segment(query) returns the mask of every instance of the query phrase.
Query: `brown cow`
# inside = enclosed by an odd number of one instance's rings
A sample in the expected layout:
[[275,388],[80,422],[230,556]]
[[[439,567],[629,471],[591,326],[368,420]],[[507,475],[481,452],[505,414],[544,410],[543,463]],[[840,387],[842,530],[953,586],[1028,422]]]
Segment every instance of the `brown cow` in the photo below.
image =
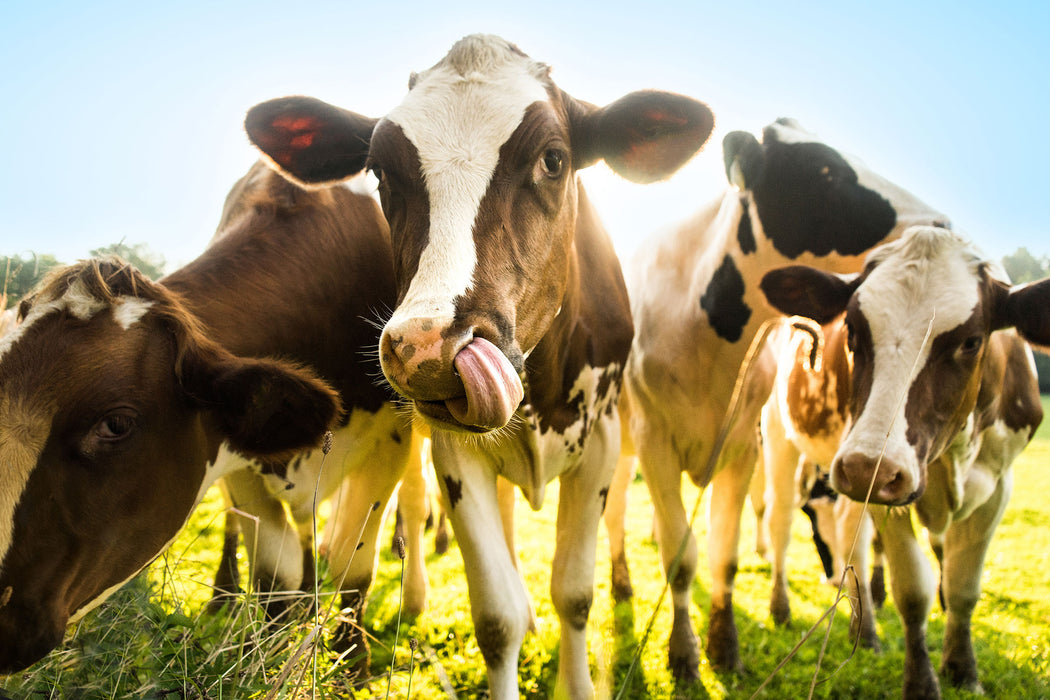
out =
[[285,172],[305,183],[325,183],[369,168],[376,174],[394,245],[398,303],[381,336],[380,357],[386,379],[431,427],[434,464],[467,571],[471,610],[493,697],[517,697],[518,652],[530,619],[528,598],[507,547],[497,502],[497,475],[518,485],[533,508],[541,506],[548,481],[560,477],[558,535],[552,559],[551,597],[562,624],[557,693],[579,698],[594,695],[587,662],[585,629],[592,598],[597,526],[620,446],[616,401],[632,333],[626,290],[613,248],[576,177],[576,171],[601,159],[630,179],[644,183],[669,176],[706,141],[714,122],[706,106],[682,96],[652,91],[631,94],[602,109],[572,98],[553,83],[547,68],[497,36],[470,36],[455,44],[443,61],[411,79],[407,97],[381,120],[371,119],[304,97],[267,102],[252,110],[246,123],[253,141]]
[[[59,269],[21,307],[22,323],[0,341],[0,544],[0,671],[13,671],[34,662],[63,640],[64,629],[151,561],[174,538],[207,487],[249,458],[295,482],[295,458],[333,425],[336,437],[330,465],[346,453],[349,467],[367,475],[367,504],[340,510],[346,532],[344,551],[332,553],[333,569],[349,588],[365,591],[371,578],[378,513],[398,481],[409,452],[412,431],[390,401],[390,391],[375,384],[376,360],[361,351],[377,344],[376,312],[391,306],[395,297],[387,226],[375,201],[341,188],[308,193],[258,165],[249,174],[226,233],[194,261],[156,284],[118,260],[94,260]],[[289,571],[256,571],[258,579],[294,586],[302,577],[302,556],[296,543]],[[352,553],[367,519],[362,553]]]
[[873,519],[880,527],[889,568],[892,594],[905,627],[904,697],[940,697],[939,685],[926,649],[926,623],[934,595],[933,574],[912,527],[912,511],[927,530],[941,564],[941,589],[947,613],[941,670],[952,685],[980,691],[970,631],[971,616],[980,594],[981,571],[989,543],[1006,507],[1012,487],[1011,464],[1032,437],[1043,416],[1032,355],[1024,340],[1050,346],[1050,280],[1012,288],[999,267],[983,259],[962,237],[941,228],[914,227],[899,240],[871,253],[862,274],[847,279],[801,265],[767,273],[761,287],[772,304],[785,313],[808,316],[821,323],[845,311],[854,366],[851,373],[850,410],[852,425],[832,460],[831,485],[854,500],[872,502]]

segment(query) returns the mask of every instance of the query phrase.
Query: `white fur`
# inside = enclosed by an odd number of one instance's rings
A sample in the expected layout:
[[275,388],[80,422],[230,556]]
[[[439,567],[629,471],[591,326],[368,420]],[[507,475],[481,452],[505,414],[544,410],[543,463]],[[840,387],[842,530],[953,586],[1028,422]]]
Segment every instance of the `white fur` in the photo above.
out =
[[507,43],[495,37],[469,37],[453,47],[446,59],[421,75],[405,100],[385,117],[400,126],[407,139],[417,148],[430,203],[429,241],[420,258],[418,269],[404,298],[389,323],[395,327],[401,319],[427,318],[452,320],[455,299],[472,286],[476,257],[473,239],[473,223],[499,159],[499,150],[518,127],[529,104],[549,98],[539,76],[540,64],[511,51]]

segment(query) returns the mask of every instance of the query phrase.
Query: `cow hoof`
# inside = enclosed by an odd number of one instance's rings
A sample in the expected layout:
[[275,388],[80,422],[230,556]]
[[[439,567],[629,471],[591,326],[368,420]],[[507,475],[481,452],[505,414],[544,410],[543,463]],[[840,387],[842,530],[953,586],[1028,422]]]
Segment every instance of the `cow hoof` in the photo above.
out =
[[677,681],[689,683],[700,681],[699,666],[699,657],[698,653],[694,656],[677,657],[669,654],[668,661],[668,666],[673,678]]
[[902,695],[905,700],[940,700],[941,696],[939,684],[935,675],[930,668],[928,673],[921,672],[910,678],[906,668],[904,687]]
[[736,628],[731,606],[724,608],[712,610],[708,635],[707,656],[713,667],[718,671],[739,673],[743,671],[743,665],[739,656],[739,647]]
[[627,566],[626,561],[621,561],[613,563],[612,568],[611,578],[613,598],[616,603],[621,603],[631,600],[633,596],[633,588]]
[[352,678],[367,677],[370,666],[370,649],[366,636],[360,626],[355,621],[340,621],[329,642],[329,648],[340,655],[346,653],[348,662],[347,667],[348,675]]
[[770,606],[770,612],[776,626],[780,627],[784,627],[788,626],[791,620],[791,614],[790,605],[787,599],[779,596],[774,596]]

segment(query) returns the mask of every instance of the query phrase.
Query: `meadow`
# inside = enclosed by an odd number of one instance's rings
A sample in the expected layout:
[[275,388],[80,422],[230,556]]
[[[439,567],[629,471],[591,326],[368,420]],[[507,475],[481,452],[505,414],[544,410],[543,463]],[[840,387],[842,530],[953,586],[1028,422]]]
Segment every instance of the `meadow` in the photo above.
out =
[[[346,670],[355,662],[354,651],[337,656],[324,645],[337,611],[330,590],[321,589],[313,607],[318,613],[289,620],[266,620],[250,591],[219,615],[204,611],[222,544],[223,503],[213,488],[169,551],[68,633],[64,646],[30,669],[0,680],[1,694],[11,698],[399,698],[473,698],[486,696],[484,665],[473,634],[461,561],[455,542],[445,555],[427,554],[430,589],[427,610],[416,620],[407,620],[400,609],[402,560],[385,546],[365,621],[372,638],[371,678],[352,683]],[[600,532],[595,596],[589,622],[591,669],[600,698],[899,698],[904,657],[902,629],[891,599],[876,614],[883,653],[854,648],[848,637],[849,602],[836,599],[836,589],[822,581],[807,519],[796,517],[790,556],[790,591],[793,620],[788,628],[775,628],[769,615],[770,566],[754,552],[755,517],[746,507],[734,601],[745,673],[716,673],[702,660],[702,685],[677,688],[666,667],[666,642],[671,620],[669,601],[661,598],[664,580],[651,534],[652,512],[645,484],[637,479],[631,486],[627,549],[635,590],[633,601],[617,604],[611,599],[606,534]],[[989,552],[973,628],[980,677],[988,698],[1050,698],[1050,446],[1050,424],[1044,423],[1033,442],[1015,464],[1015,492]],[[517,534],[524,575],[539,618],[538,632],[527,636],[520,657],[521,692],[524,697],[545,698],[552,694],[558,653],[558,627],[547,587],[557,498],[555,486],[542,510],[534,513],[519,501]],[[706,526],[702,509],[694,528],[700,540],[701,564],[693,589],[693,621],[703,638],[709,601],[705,550]],[[940,663],[944,616],[936,606],[929,622],[928,642],[935,667]],[[701,494],[688,483],[684,488],[687,510]],[[944,687],[944,698],[977,697]],[[385,538],[389,541],[393,523],[387,522]]]

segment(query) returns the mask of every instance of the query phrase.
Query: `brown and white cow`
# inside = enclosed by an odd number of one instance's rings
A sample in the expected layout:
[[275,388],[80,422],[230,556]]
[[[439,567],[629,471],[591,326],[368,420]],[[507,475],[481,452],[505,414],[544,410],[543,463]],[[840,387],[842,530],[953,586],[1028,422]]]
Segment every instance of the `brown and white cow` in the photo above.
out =
[[846,278],[798,265],[767,273],[761,285],[771,303],[784,312],[823,321],[845,311],[853,360],[850,407],[852,425],[833,459],[832,486],[856,501],[870,500],[874,519],[882,534],[894,598],[905,627],[904,697],[939,697],[939,685],[926,649],[926,623],[935,593],[933,574],[913,529],[912,512],[927,530],[941,565],[941,589],[947,614],[941,671],[953,686],[980,690],[970,631],[971,614],[978,600],[983,561],[1012,489],[1011,463],[1030,440],[1043,417],[1032,355],[1025,341],[1050,346],[1050,280],[1012,288],[999,267],[983,259],[968,242],[952,232],[932,227],[917,227],[871,254],[862,274]]
[[[257,164],[245,179],[226,233],[194,261],[155,284],[121,261],[93,260],[57,270],[21,307],[23,322],[0,341],[0,591],[0,671],[11,671],[33,663],[61,641],[68,621],[84,614],[152,560],[175,537],[207,487],[249,458],[296,481],[294,459],[334,425],[335,443],[329,466],[358,470],[369,496],[356,525],[346,516],[346,552],[330,555],[347,588],[368,588],[375,540],[366,531],[361,552],[353,553],[365,523],[378,530],[372,510],[384,504],[405,467],[412,431],[391,401],[390,390],[375,385],[376,361],[361,351],[377,344],[376,314],[395,299],[388,228],[375,201],[342,188],[307,193]],[[264,572],[269,560],[261,556],[256,577],[294,586],[303,574],[301,550],[293,536],[290,570]]]
[[560,477],[558,535],[552,558],[551,597],[562,624],[557,692],[580,698],[594,694],[587,663],[585,628],[592,597],[597,524],[620,447],[616,402],[632,333],[626,290],[613,248],[576,177],[576,171],[601,159],[627,178],[643,183],[667,177],[698,150],[710,134],[714,119],[706,106],[688,98],[656,91],[632,93],[602,109],[573,98],[552,83],[548,68],[498,37],[476,35],[463,38],[433,68],[412,77],[406,98],[382,119],[370,119],[303,97],[266,102],[251,111],[246,124],[253,141],[285,172],[305,183],[325,183],[370,168],[376,175],[393,242],[399,301],[381,336],[380,355],[385,377],[432,429],[433,460],[465,564],[475,630],[494,698],[517,697],[518,651],[530,619],[528,598],[506,545],[497,502],[497,475],[517,484],[534,509],[542,504],[547,482]]
[[676,677],[697,678],[700,651],[688,614],[698,555],[681,496],[682,471],[700,485],[712,484],[708,545],[713,579],[707,655],[716,668],[739,668],[740,660],[732,604],[742,511],[758,452],[757,423],[776,371],[771,351],[760,355],[753,378],[742,394],[742,404],[719,454],[714,447],[731,399],[738,371],[762,323],[777,316],[766,304],[757,285],[764,272],[795,260],[833,271],[859,271],[866,250],[898,236],[909,224],[942,221],[943,216],[863,165],[817,139],[792,120],[781,119],[765,128],[762,143],[749,133],[733,131],[724,138],[724,162],[731,187],[692,218],[641,249],[629,265],[628,280],[636,333],[624,379],[631,406],[631,431],[639,462],[652,496],[665,571],[671,572],[682,540],[685,548],[671,583],[674,615],[668,661]]
[[[791,619],[787,580],[787,553],[794,511],[809,504],[820,469],[828,470],[850,420],[848,411],[851,361],[846,346],[846,329],[841,316],[819,327],[794,330],[787,324],[769,339],[776,351],[777,372],[770,395],[761,413],[761,470],[753,479],[751,495],[753,503],[764,503],[760,529],[768,533],[773,582],[770,610],[776,624],[785,624]],[[831,562],[828,578],[838,584],[847,565],[853,567],[853,575],[846,575],[845,585],[859,604],[851,616],[851,633],[869,648],[879,649],[873,614],[876,603],[868,580],[874,532],[872,522],[862,505],[849,499],[821,497],[814,504],[814,529],[828,548]],[[882,577],[882,566],[877,566],[871,575]],[[759,483],[765,493],[754,492]],[[881,589],[881,580],[876,577],[876,586]]]

